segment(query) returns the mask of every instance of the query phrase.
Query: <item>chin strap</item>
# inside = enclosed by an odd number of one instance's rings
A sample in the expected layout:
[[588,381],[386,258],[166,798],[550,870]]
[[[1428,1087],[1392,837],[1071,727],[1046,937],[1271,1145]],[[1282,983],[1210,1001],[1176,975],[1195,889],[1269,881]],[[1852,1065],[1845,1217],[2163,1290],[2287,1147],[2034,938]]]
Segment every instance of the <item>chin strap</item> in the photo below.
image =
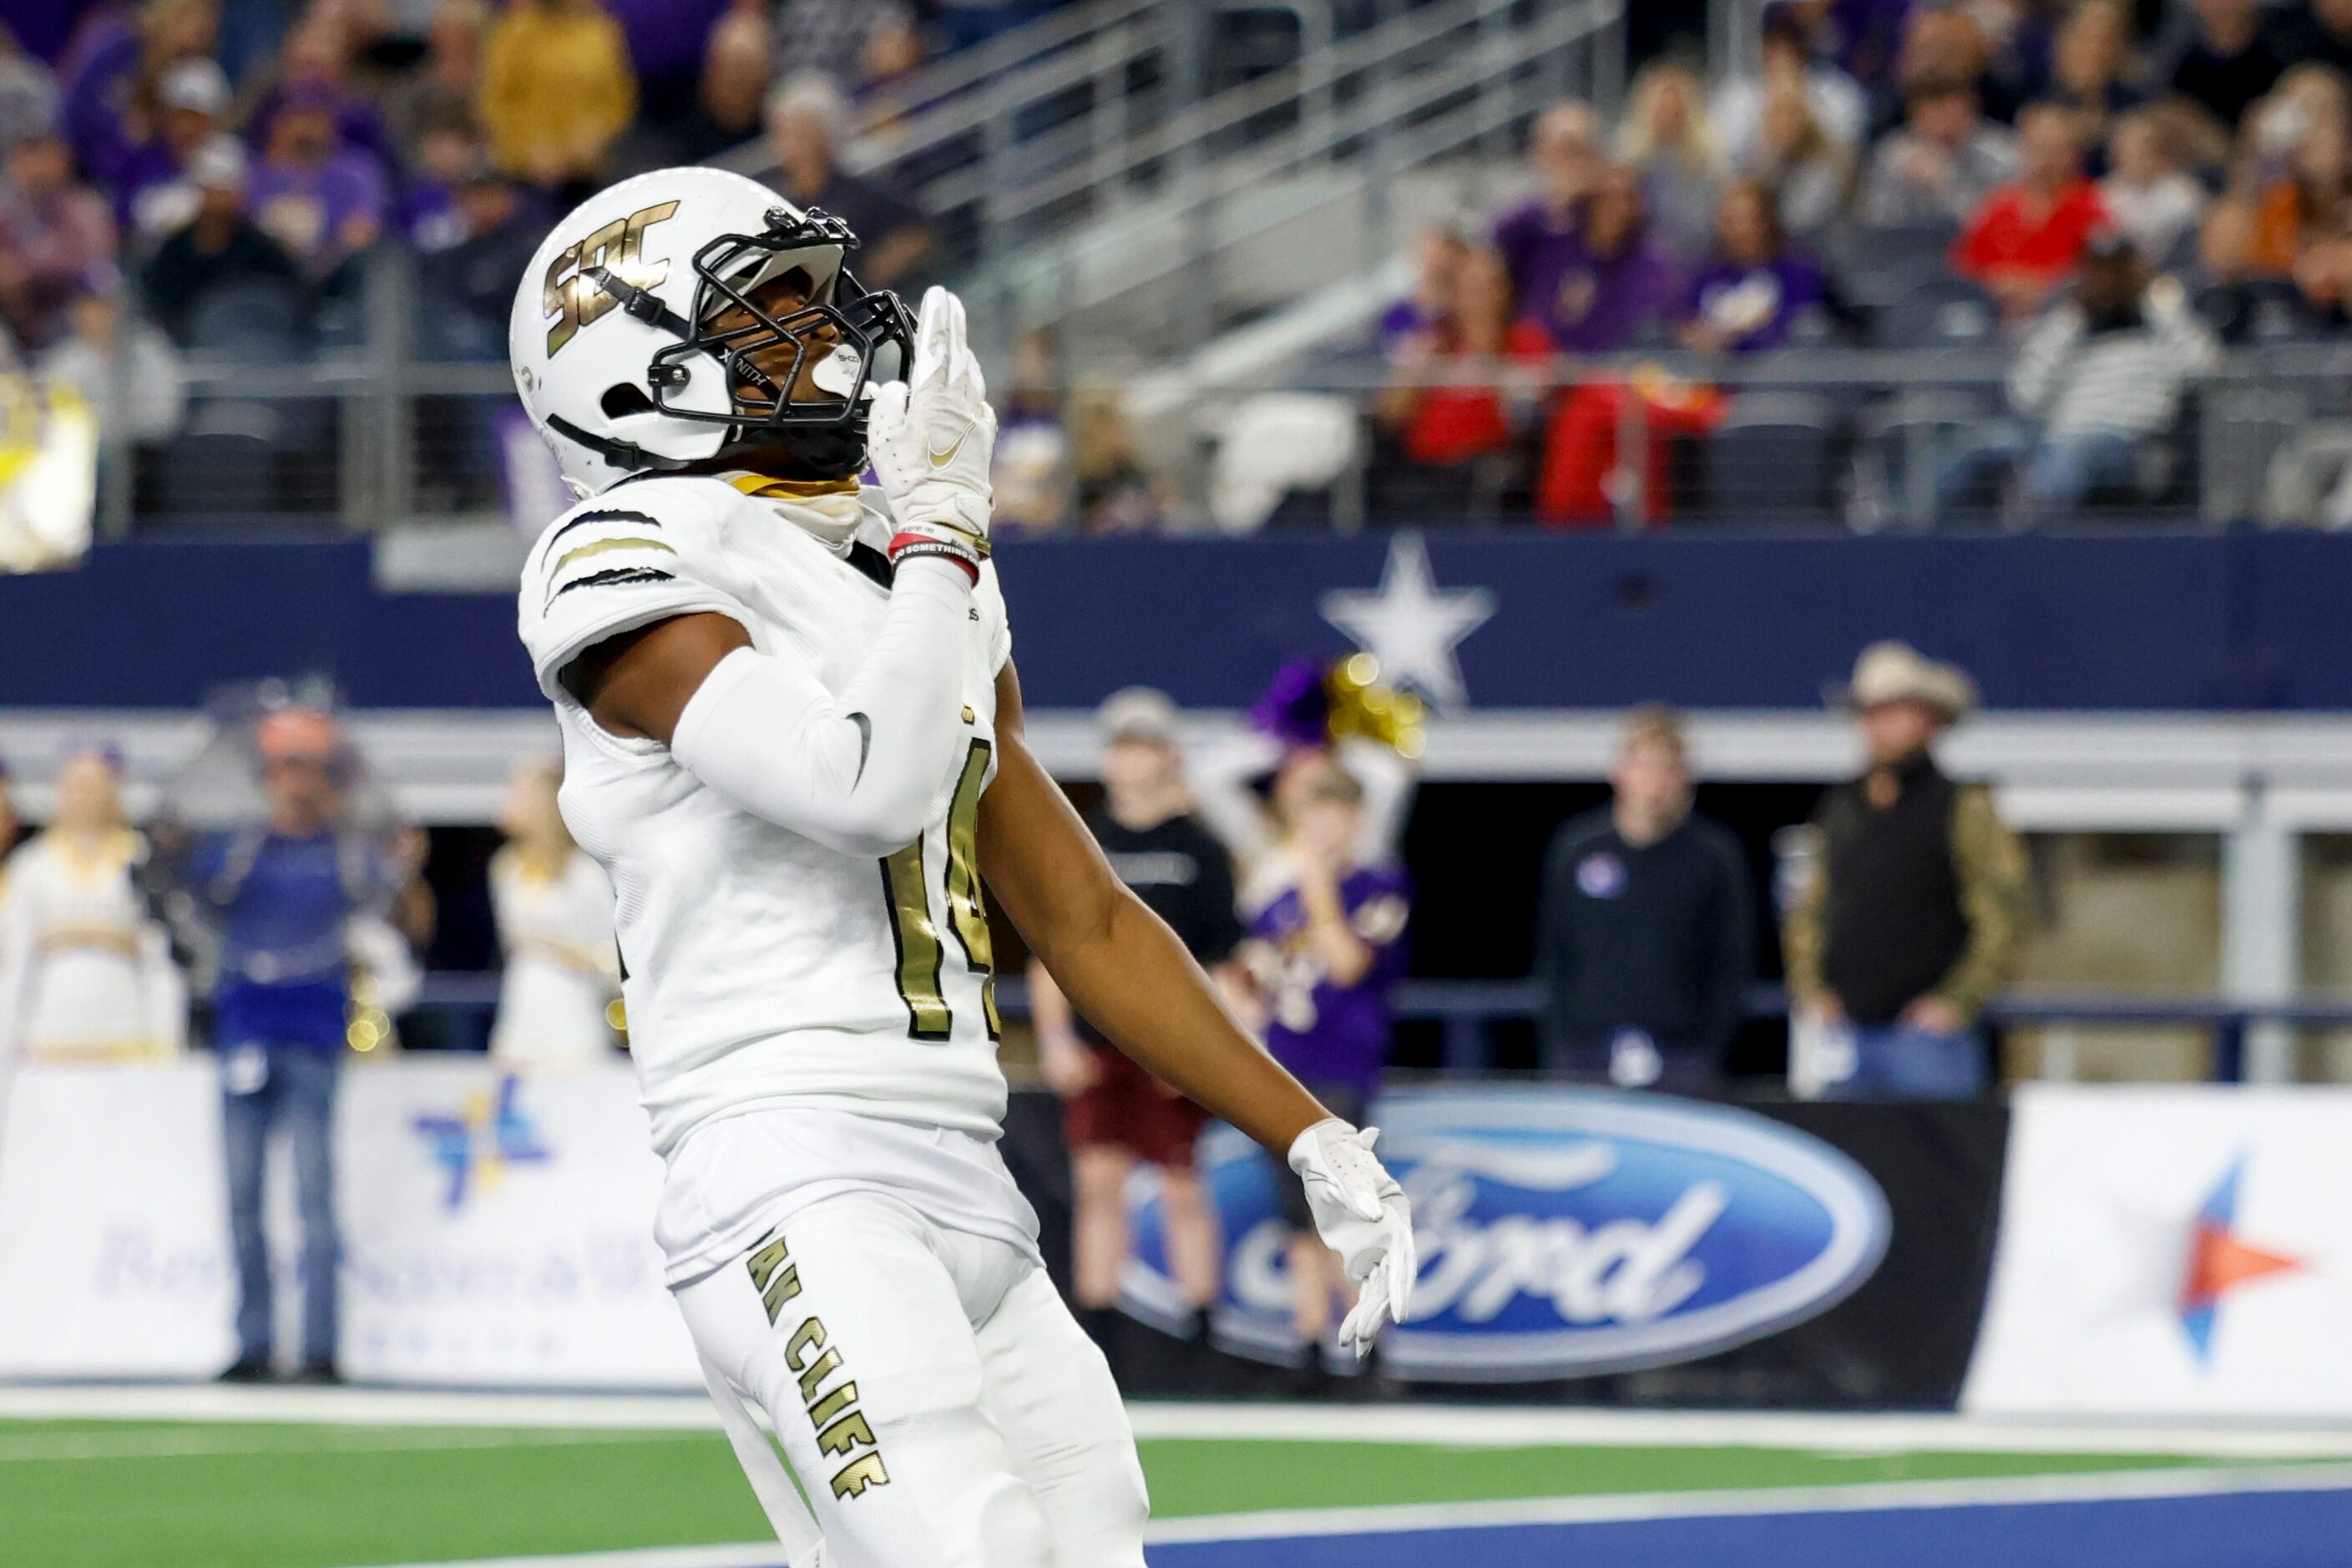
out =
[[693,466],[691,461],[655,454],[635,444],[594,435],[558,415],[550,414],[547,417],[548,427],[559,435],[599,455],[614,467],[628,474],[650,471],[677,472]]

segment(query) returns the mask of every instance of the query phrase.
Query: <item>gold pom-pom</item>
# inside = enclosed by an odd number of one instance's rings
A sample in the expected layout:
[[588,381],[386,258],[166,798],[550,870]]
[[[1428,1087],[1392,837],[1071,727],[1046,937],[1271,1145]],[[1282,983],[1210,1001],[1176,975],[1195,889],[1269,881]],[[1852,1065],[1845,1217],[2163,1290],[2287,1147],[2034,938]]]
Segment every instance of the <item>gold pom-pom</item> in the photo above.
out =
[[1360,652],[1336,663],[1326,676],[1325,686],[1329,710],[1328,731],[1334,741],[1358,735],[1389,746],[1407,759],[1419,759],[1425,744],[1424,706],[1416,696],[1379,684],[1380,664],[1370,654]]

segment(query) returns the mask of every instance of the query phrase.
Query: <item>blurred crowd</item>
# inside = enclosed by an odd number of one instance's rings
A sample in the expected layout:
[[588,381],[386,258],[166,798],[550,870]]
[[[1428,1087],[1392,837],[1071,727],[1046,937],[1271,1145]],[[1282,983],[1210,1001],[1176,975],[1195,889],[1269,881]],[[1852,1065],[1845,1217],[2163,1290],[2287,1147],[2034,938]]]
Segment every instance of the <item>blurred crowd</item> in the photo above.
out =
[[1947,420],[1928,455],[1932,512],[1973,506],[2028,522],[2106,500],[2147,503],[2164,498],[2189,387],[2225,342],[2309,341],[2342,332],[2352,251],[2352,164],[2346,68],[2352,64],[2352,5],[2343,0],[2193,0],[2173,8],[2108,0],[2003,0],[1979,5],[1778,0],[1764,10],[1757,70],[1715,84],[1673,58],[1643,68],[1614,127],[1580,102],[1557,105],[1535,127],[1529,198],[1495,218],[1447,221],[1420,238],[1413,290],[1381,323],[1395,381],[1380,411],[1382,481],[1411,509],[1524,512],[1561,527],[1622,521],[1632,502],[1653,521],[1694,499],[1677,444],[1722,440],[1746,423],[1804,424],[1780,400],[1720,393],[1703,374],[1582,374],[1556,358],[1682,348],[1700,356],[1749,356],[1790,347],[1983,348],[2013,355],[2003,406]]
[[[1640,525],[1708,509],[1911,521],[1987,516],[2021,526],[2098,506],[2184,506],[2192,487],[2199,384],[2228,347],[2340,338],[2352,285],[2352,0],[1771,0],[1748,68],[1710,73],[1670,49],[1642,66],[1616,121],[1569,100],[1533,120],[1521,195],[1405,236],[1412,278],[1352,367],[1386,387],[1339,411],[1297,397],[1255,399],[1221,433],[1216,479],[1189,486],[1118,393],[1087,387],[1048,333],[1022,337],[1002,372],[1001,505],[1009,534],[1326,523],[1351,505],[1373,521],[1463,517],[1578,527]],[[1052,9],[1048,0],[99,0],[0,33],[0,333],[150,449],[189,419],[181,356],[276,365],[368,338],[367,258],[393,247],[415,258],[415,348],[431,361],[497,361],[513,287],[551,216],[618,174],[750,145],[779,191],[846,217],[864,237],[861,277],[907,289],[948,266],[940,229],[898,173],[868,179],[841,167],[854,130],[923,63]],[[1861,370],[1742,391],[1776,353],[1843,347],[2008,355],[2008,382],[1958,397],[1900,400]],[[2266,510],[2285,520],[2352,521],[2352,424],[2324,400],[2270,468]],[[479,481],[459,510],[499,489],[485,408],[424,409],[425,443]],[[325,451],[332,438],[295,418],[270,438]]]
[[119,345],[128,350],[126,417],[142,443],[169,437],[183,416],[179,354],[198,350],[241,363],[282,363],[367,334],[359,283],[367,258],[380,247],[402,247],[418,258],[417,350],[427,359],[501,359],[507,312],[525,264],[551,218],[588,191],[625,174],[767,141],[779,189],[850,218],[866,237],[868,277],[905,284],[930,248],[924,216],[890,193],[841,173],[835,158],[860,100],[935,57],[1051,10],[1046,0],[105,0],[59,7],[28,41],[0,21],[0,347],[96,392]]

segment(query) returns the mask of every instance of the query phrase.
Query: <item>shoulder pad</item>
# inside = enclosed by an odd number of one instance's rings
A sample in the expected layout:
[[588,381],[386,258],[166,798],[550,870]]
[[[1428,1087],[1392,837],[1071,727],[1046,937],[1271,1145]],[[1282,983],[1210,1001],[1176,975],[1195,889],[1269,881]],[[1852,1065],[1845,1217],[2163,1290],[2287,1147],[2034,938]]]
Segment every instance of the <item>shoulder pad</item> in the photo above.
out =
[[555,701],[565,700],[561,674],[583,650],[618,634],[680,615],[709,611],[744,616],[724,558],[726,517],[736,493],[719,480],[667,478],[621,486],[581,504],[551,523],[530,552],[520,583],[517,622],[543,692]]

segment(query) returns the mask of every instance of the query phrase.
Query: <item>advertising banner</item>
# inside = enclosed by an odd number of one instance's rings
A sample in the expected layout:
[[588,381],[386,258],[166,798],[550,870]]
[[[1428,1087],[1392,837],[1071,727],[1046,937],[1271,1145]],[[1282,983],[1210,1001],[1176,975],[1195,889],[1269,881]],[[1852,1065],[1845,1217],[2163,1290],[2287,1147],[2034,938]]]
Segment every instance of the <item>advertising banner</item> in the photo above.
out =
[[0,1377],[201,1378],[215,1374],[234,1358],[235,1284],[226,1229],[219,1082],[209,1060],[159,1068],[26,1068],[9,1077],[0,1132]]
[[346,1245],[342,1333],[345,1372],[367,1381],[579,1386],[699,1386],[698,1363],[677,1311],[661,1283],[661,1258],[650,1237],[662,1169],[651,1150],[631,1070],[621,1064],[577,1073],[511,1075],[478,1059],[408,1063],[347,1075],[338,1170]]
[[2345,1347],[2352,1292],[2352,1089],[2032,1085],[2020,1090],[1991,1294],[1963,1399],[1968,1411],[1994,1414],[2352,1418],[2352,1354]]
[[[337,1107],[337,1188],[344,1241],[341,1361],[346,1374],[363,1381],[472,1385],[694,1387],[700,1384],[690,1343],[662,1284],[650,1224],[660,1176],[625,1065],[565,1075],[512,1076],[478,1059],[358,1067],[345,1074]],[[0,1138],[0,1376],[205,1378],[229,1362],[235,1290],[221,1163],[219,1087],[210,1059],[160,1068],[33,1068],[16,1077]],[[289,1321],[299,1289],[289,1203],[273,1192],[280,1322]]]
[[[1387,1370],[1407,1380],[1484,1383],[1549,1381],[1704,1361],[1821,1316],[1865,1283],[1885,1260],[1893,1237],[1888,1199],[1867,1169],[1827,1142],[1754,1111],[1657,1097],[1571,1088],[1430,1089],[1392,1091],[1376,1107],[1383,1156],[1414,1201],[1420,1263],[1414,1320],[1382,1342]],[[1219,1342],[1234,1352],[1282,1362],[1299,1356],[1275,1183],[1291,1178],[1234,1133],[1219,1128],[1203,1143],[1203,1168],[1226,1231],[1227,1279],[1213,1324]],[[1147,1321],[1173,1323],[1180,1300],[1166,1269],[1156,1202],[1148,1177],[1137,1189],[1138,1254],[1126,1279],[1129,1310]]]
[[[1936,1405],[1956,1398],[1981,1308],[2000,1185],[2003,1113],[1997,1106],[1777,1105],[1755,1110],[1532,1085],[1398,1089],[1378,1106],[1383,1152],[1412,1194],[1420,1224],[1419,1318],[1384,1342],[1387,1368],[1406,1381],[1485,1386],[1512,1398],[1571,1381],[1607,1383],[1586,1396],[1657,1404]],[[365,1381],[472,1385],[695,1387],[697,1368],[648,1239],[659,1174],[625,1065],[574,1075],[509,1076],[479,1059],[409,1059],[352,1068],[338,1103],[338,1184],[344,1237],[341,1363]],[[0,1376],[200,1378],[227,1364],[235,1293],[221,1172],[219,1087],[208,1058],[165,1068],[37,1068],[19,1075],[0,1132]],[[1206,1139],[1202,1162],[1228,1237],[1227,1278],[1214,1328],[1229,1356],[1205,1365],[1172,1340],[1138,1328],[1114,1353],[1130,1387],[1248,1393],[1297,1355],[1275,1182],[1291,1179],[1228,1129]],[[1006,1154],[1050,1223],[1067,1209],[1057,1107],[1025,1095],[1010,1123]],[[1148,1178],[1138,1179],[1129,1312],[1175,1328],[1181,1321]],[[272,1192],[281,1323],[299,1308],[289,1201]],[[2242,1252],[2217,1251],[2216,1270],[2249,1267]]]

